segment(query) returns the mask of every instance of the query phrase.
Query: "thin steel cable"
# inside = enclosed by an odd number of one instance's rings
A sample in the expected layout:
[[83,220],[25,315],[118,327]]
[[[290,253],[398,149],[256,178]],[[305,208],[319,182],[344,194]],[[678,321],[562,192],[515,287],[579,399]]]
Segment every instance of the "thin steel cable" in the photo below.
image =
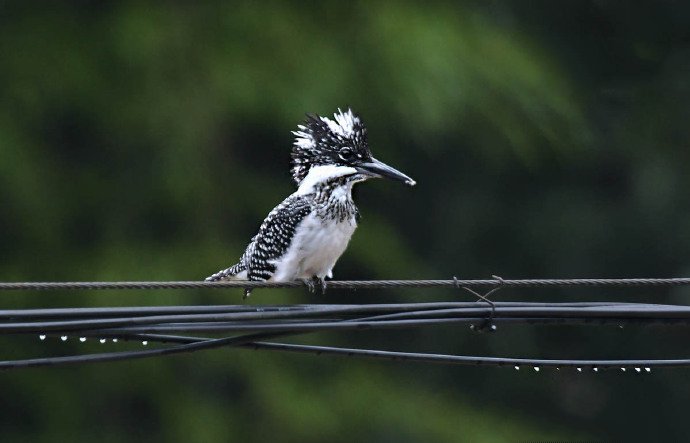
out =
[[[638,278],[604,279],[496,279],[464,280],[457,279],[445,280],[403,280],[327,281],[327,289],[373,289],[396,288],[422,288],[445,287],[449,288],[466,287],[538,287],[577,286],[623,287],[638,286],[690,286],[690,278]],[[216,289],[239,288],[288,288],[305,287],[304,283],[298,281],[288,282],[242,281],[220,281],[216,282],[196,281],[141,281],[139,282],[0,282],[0,289],[5,291],[18,290],[32,290],[36,291],[53,290],[149,290],[172,289]]]

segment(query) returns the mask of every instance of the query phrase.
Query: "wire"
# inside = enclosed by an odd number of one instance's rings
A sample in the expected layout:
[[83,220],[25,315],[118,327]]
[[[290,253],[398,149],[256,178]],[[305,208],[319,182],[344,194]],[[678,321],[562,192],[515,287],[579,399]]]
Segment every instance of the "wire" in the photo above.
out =
[[[658,366],[690,367],[690,359],[648,360],[555,360],[451,355],[264,342],[269,338],[325,331],[377,330],[387,328],[407,329],[449,324],[470,323],[477,331],[503,323],[585,324],[589,325],[634,323],[645,324],[690,324],[690,306],[613,302],[541,303],[525,302],[494,302],[487,297],[503,287],[603,286],[612,287],[690,285],[690,278],[648,279],[547,279],[507,280],[496,277],[489,280],[420,280],[328,281],[328,289],[421,288],[443,287],[464,289],[478,299],[470,302],[452,302],[336,305],[326,304],[275,306],[249,306],[245,305],[30,309],[0,310],[0,335],[21,334],[38,334],[42,341],[49,336],[78,336],[82,342],[90,337],[118,339],[160,343],[160,347],[152,349],[6,361],[0,361],[0,369],[6,369],[113,361],[160,356],[223,347],[236,347],[276,351],[334,355],[404,361],[491,366],[525,366],[588,369],[631,368],[638,372]],[[93,290],[100,289],[133,290],[137,289],[258,288],[302,287],[302,282],[265,282],[230,281],[226,282],[34,282],[0,283],[0,290]],[[222,338],[175,335],[183,332],[233,334]],[[486,287],[484,295],[469,288]]]
[[[228,346],[267,350],[419,362],[491,366],[515,366],[591,368],[649,368],[659,366],[690,366],[690,360],[556,360],[468,356],[359,349],[262,342],[265,338],[333,330],[374,330],[384,328],[410,328],[476,321],[484,318],[492,309],[477,302],[442,302],[357,305],[230,306],[206,306],[117,308],[33,309],[0,311],[0,334],[36,334],[42,337],[76,335],[82,337],[112,338],[157,342],[175,345],[154,349],[17,360],[0,362],[0,370],[45,366],[58,366],[81,363],[108,362],[176,354]],[[493,322],[585,322],[591,324],[607,321],[619,324],[629,322],[690,321],[690,307],[658,304],[589,302],[560,303],[496,302]],[[219,339],[170,335],[181,331],[239,333],[234,336]],[[62,316],[67,320],[55,320]]]
[[107,362],[136,359],[159,356],[177,354],[215,348],[223,346],[236,346],[247,343],[251,343],[255,340],[269,338],[279,336],[285,334],[267,333],[258,333],[241,336],[231,337],[216,339],[199,339],[183,344],[171,347],[139,351],[133,351],[102,353],[74,356],[54,357],[6,361],[0,361],[0,369],[11,369],[50,366],[59,366],[82,363]]
[[[161,315],[251,312],[263,313],[278,312],[290,312],[297,316],[307,313],[316,312],[351,314],[371,313],[376,314],[470,307],[477,307],[477,302],[423,302],[421,303],[351,304],[304,304],[271,306],[267,305],[258,306],[246,305],[167,306],[121,307],[91,308],[59,308],[0,310],[0,320],[6,319],[79,318],[93,318],[123,316]],[[621,302],[570,302],[556,304],[562,307],[569,307],[622,306],[630,304]],[[553,303],[527,302],[496,302],[496,306],[515,307],[546,307],[554,305]],[[646,304],[639,304],[636,306],[646,306]]]
[[600,370],[619,369],[623,371],[650,372],[652,368],[667,367],[690,367],[690,359],[654,359],[650,360],[636,359],[632,360],[622,359],[595,360],[541,359],[468,356],[427,353],[418,353],[308,345],[262,342],[257,340],[288,334],[259,333],[218,339],[193,337],[141,334],[120,336],[125,340],[140,339],[151,341],[183,343],[172,347],[150,350],[92,354],[88,355],[57,357],[7,361],[0,361],[0,369],[11,369],[52,366],[60,366],[72,364],[118,361],[184,353],[227,346],[263,350],[308,353],[319,355],[328,355],[382,359],[386,360],[474,366],[500,367],[511,366],[518,370],[522,367],[530,367],[537,371],[543,368],[573,368],[580,372],[586,369],[595,372]]
[[[30,333],[35,334],[56,333],[73,334],[126,331],[142,333],[198,330],[219,332],[280,331],[372,330],[386,328],[411,328],[452,323],[465,323],[485,319],[492,309],[476,302],[461,303],[348,305],[316,305],[240,307],[228,306],[222,307],[206,306],[166,309],[149,307],[145,308],[56,309],[0,311],[0,334]],[[690,323],[690,306],[632,303],[603,304],[599,303],[532,303],[496,302],[493,311],[493,322],[541,322],[545,323],[584,322],[675,322]],[[56,319],[58,311],[65,319]],[[173,313],[160,316],[165,310]]]
[[[480,287],[532,287],[587,286],[613,287],[618,286],[626,287],[635,286],[690,286],[690,278],[634,278],[612,279],[522,279],[512,280],[495,278],[480,280],[403,280],[327,281],[327,289],[380,289],[389,288]],[[0,290],[35,290],[150,290],[173,289],[216,289],[239,288],[293,288],[306,286],[303,282],[297,281],[289,282],[243,281],[242,280],[209,282],[204,281],[134,282],[0,282]]]
[[590,360],[539,359],[489,357],[401,352],[345,348],[277,343],[254,342],[241,346],[258,349],[310,353],[318,355],[337,355],[351,357],[360,357],[373,358],[397,361],[409,361],[429,363],[454,364],[478,366],[512,366],[518,370],[522,366],[537,368],[545,367],[560,368],[590,369],[596,371],[600,369],[634,369],[639,373],[643,367],[647,373],[654,367],[690,367],[690,359],[658,360]]

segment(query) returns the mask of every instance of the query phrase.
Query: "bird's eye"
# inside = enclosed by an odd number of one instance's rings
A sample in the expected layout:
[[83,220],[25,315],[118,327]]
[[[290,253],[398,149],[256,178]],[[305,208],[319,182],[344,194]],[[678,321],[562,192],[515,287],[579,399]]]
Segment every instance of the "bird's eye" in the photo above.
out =
[[354,153],[352,149],[348,148],[344,148],[339,151],[339,156],[342,160],[347,161],[351,161],[354,157]]

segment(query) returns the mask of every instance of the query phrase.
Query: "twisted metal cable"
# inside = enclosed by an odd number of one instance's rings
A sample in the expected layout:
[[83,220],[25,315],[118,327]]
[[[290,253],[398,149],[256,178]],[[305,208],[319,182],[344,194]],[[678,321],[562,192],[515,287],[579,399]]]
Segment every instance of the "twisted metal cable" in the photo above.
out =
[[[374,280],[330,281],[326,282],[328,289],[376,289],[393,288],[486,287],[538,287],[577,286],[623,287],[640,286],[690,286],[690,278],[632,278],[610,279],[503,279],[498,278],[491,279],[465,280],[458,279],[444,280]],[[0,290],[6,291],[33,290],[39,291],[52,290],[149,290],[172,289],[216,289],[239,288],[288,288],[305,287],[304,282],[230,281],[207,282],[203,281],[154,281],[124,282],[0,282]]]

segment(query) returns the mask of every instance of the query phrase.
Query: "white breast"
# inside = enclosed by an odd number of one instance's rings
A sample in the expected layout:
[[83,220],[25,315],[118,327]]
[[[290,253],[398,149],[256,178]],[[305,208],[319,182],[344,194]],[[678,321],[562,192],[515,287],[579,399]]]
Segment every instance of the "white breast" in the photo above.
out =
[[309,214],[297,227],[295,237],[285,255],[274,262],[276,270],[271,280],[278,281],[291,281],[297,279],[310,278],[314,276],[321,278],[332,277],[332,269],[338,259],[345,250],[356,227],[354,218],[341,221],[334,219],[323,220],[314,214]]

